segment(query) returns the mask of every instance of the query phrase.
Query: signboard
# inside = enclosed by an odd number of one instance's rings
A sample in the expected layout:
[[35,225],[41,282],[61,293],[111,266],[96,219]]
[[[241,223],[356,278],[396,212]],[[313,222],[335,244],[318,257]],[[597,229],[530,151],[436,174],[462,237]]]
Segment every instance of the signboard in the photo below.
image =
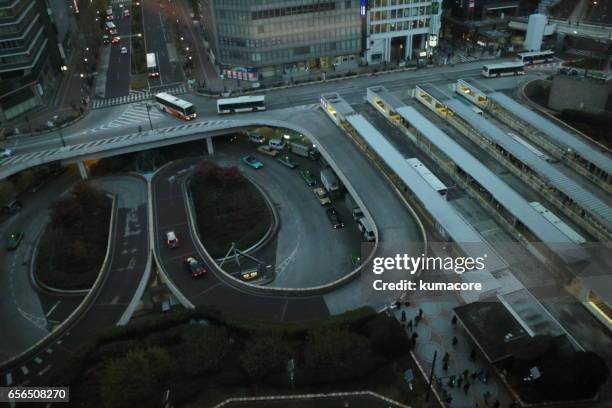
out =
[[475,0],[468,0],[468,8],[470,9],[474,9],[475,7]]
[[253,81],[257,81],[258,79],[257,68],[253,67],[235,66],[226,66],[222,71],[224,77],[229,79],[233,79]]

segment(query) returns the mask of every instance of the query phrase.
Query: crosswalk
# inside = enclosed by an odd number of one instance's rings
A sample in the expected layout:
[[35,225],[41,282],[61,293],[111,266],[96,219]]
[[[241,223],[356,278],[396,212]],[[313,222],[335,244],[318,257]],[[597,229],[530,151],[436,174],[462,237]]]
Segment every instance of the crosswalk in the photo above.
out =
[[[131,103],[151,99],[152,92],[148,91],[140,91],[138,92],[133,92],[126,96],[112,98],[94,99],[92,105],[92,109],[99,109],[107,107]],[[157,87],[154,93],[165,92],[175,95],[183,94],[187,92],[187,88],[185,84],[181,84],[168,87]]]
[[147,129],[149,125],[149,116],[153,123],[158,119],[162,118],[164,115],[156,106],[152,106],[147,113],[147,107],[145,103],[137,103],[131,105],[117,117],[104,125],[90,128],[82,132],[84,134],[88,134],[95,133],[100,131],[122,127],[130,127],[128,126],[136,127],[140,125],[143,129]]

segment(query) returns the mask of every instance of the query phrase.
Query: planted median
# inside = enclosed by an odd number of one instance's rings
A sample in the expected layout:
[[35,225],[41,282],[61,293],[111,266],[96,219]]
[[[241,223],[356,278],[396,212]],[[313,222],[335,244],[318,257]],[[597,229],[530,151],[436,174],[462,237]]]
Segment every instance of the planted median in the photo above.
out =
[[272,214],[261,192],[247,179],[240,172],[237,167],[221,167],[210,161],[203,161],[198,164],[191,179],[190,187],[200,240],[213,258],[224,257],[234,242],[239,250],[245,250],[251,247],[261,240],[267,233],[272,223]]
[[109,229],[112,209],[112,200],[103,193],[92,188],[84,183],[79,183],[72,191],[70,196],[54,203],[51,209],[50,221],[39,243],[38,252],[35,262],[35,276],[38,282],[49,287],[62,290],[81,290],[91,288],[97,277],[103,264],[107,249]]

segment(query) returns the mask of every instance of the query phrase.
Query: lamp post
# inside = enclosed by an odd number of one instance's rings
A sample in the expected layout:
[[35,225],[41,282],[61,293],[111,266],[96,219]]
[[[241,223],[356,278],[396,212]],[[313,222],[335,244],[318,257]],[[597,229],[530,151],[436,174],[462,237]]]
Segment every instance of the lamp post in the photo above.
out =
[[153,128],[150,113],[151,105],[147,103],[145,106],[146,106],[147,113],[150,126],[150,129],[153,130]]

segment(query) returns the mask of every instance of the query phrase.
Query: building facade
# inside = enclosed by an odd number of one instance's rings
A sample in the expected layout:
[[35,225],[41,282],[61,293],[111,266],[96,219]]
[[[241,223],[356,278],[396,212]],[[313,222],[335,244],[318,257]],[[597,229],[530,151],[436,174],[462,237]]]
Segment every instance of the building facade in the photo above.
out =
[[440,0],[369,0],[367,7],[367,38],[365,52],[366,61],[370,64],[389,62],[394,63],[422,58],[431,55],[433,48],[437,45],[440,33],[442,8]]
[[0,122],[4,123],[42,104],[53,95],[54,91],[59,83],[62,60],[58,48],[56,30],[54,26],[51,9],[44,0],[0,0]]
[[477,21],[489,19],[496,19],[502,17],[507,17],[519,15],[520,5],[520,0],[452,0],[447,2],[452,16],[464,20],[475,20]]
[[211,48],[212,58],[220,67],[226,77],[253,80],[285,76],[294,71],[303,71],[313,68],[331,68],[340,64],[356,64],[360,57],[363,44],[362,29],[365,16],[361,11],[362,0],[203,0],[204,25]]

